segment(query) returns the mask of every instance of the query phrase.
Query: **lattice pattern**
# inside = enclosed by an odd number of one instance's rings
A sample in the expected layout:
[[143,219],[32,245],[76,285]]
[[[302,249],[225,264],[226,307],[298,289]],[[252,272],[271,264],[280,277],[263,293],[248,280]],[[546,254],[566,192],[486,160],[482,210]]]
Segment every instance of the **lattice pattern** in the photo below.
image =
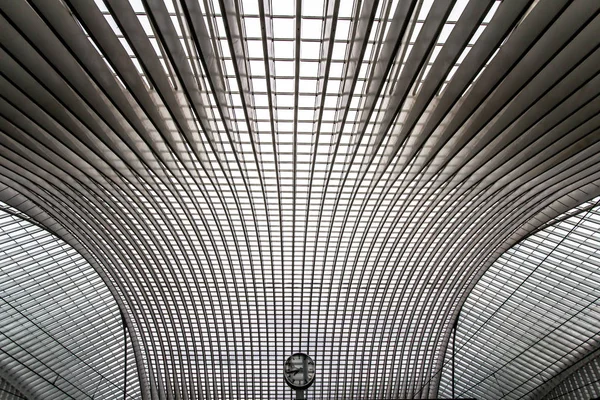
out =
[[436,396],[450,327],[458,309],[485,268],[516,241],[568,209],[600,193],[599,77],[600,3],[584,0],[337,1],[205,0],[17,0],[0,3],[0,183],[11,190],[8,204],[62,226],[62,233],[99,272],[131,320],[143,396],[171,393],[184,398],[293,398],[282,378],[283,361],[298,350],[308,353],[317,363],[317,382],[309,391],[313,397],[358,399]]
[[596,357],[583,365],[572,373],[544,397],[545,400],[572,399],[576,399],[587,398],[591,399],[600,397],[600,358]]
[[[70,246],[41,228],[12,214],[9,208],[0,212],[0,303],[0,373],[18,387],[24,388],[25,398],[63,399],[96,398],[122,398],[123,394],[125,356],[121,321],[117,306],[107,288],[89,264]],[[130,398],[139,398],[140,393],[133,355],[129,344],[128,366]],[[20,391],[9,391],[17,396],[24,396]]]
[[[502,255],[486,272],[469,295],[460,316],[456,340],[456,394],[462,397],[474,397],[484,399],[514,399],[532,397],[541,386],[592,351],[597,351],[600,345],[600,246],[600,198],[583,205],[593,207],[554,224],[529,237]],[[450,395],[451,375],[447,367],[442,383],[442,393]]]

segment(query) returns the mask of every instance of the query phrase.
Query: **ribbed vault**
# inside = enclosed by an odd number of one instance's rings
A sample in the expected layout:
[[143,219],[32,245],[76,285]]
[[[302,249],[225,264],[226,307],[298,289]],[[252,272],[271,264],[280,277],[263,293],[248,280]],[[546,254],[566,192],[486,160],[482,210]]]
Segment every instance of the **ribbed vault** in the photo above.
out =
[[301,350],[317,362],[317,380],[310,394],[316,398],[380,399],[402,397],[436,397],[449,333],[459,307],[486,268],[516,241],[576,205],[599,194],[600,95],[600,3],[586,0],[357,1],[117,0],[14,0],[0,3],[0,185],[13,206],[48,223],[96,268],[122,307],[135,343],[143,397],[288,399],[294,395],[280,379],[284,358]]
[[[0,203],[0,312],[2,322],[0,326],[0,399],[26,398],[31,399],[140,398],[140,391],[132,345],[123,329],[118,306],[107,287],[95,271],[76,250],[4,203]],[[124,389],[126,380],[129,394]]]
[[[499,257],[476,284],[462,308],[458,321],[455,347],[447,352],[441,392],[448,398],[452,389],[451,355],[455,354],[455,394],[461,398],[499,399],[541,398],[569,374],[567,372],[600,350],[600,197],[560,217],[552,224],[521,241]],[[565,398],[593,398],[592,394],[585,396],[585,389],[591,393],[600,388],[594,379],[587,378],[584,367],[581,378],[587,379],[586,388]]]

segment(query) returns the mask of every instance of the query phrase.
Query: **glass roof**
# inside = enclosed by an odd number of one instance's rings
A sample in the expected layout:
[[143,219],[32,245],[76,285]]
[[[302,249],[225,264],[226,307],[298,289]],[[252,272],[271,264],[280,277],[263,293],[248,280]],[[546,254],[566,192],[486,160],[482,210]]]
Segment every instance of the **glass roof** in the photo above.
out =
[[599,50],[600,3],[583,0],[413,0],[129,0],[17,0],[0,3],[0,198],[42,225],[58,226],[57,234],[83,256],[110,289],[129,322],[142,398],[161,398],[166,392],[182,398],[225,399],[282,399],[296,396],[282,381],[283,362],[295,352],[306,352],[317,363],[317,383],[308,391],[313,398],[381,399],[436,396],[451,326],[461,305],[483,272],[507,248],[569,208],[600,194]]
[[[2,320],[0,327],[0,369],[3,379],[3,388],[14,393],[17,398],[23,394],[30,398],[58,399],[101,398],[120,398],[123,394],[125,356],[123,330],[118,308],[107,287],[83,257],[67,244],[40,227],[17,216],[15,210],[0,203],[0,285],[2,289],[0,299],[0,313]],[[130,398],[139,397],[139,388],[133,355],[129,344],[128,366]]]
[[[589,353],[599,349],[600,311],[600,197],[579,207],[578,213],[547,227],[524,240],[502,255],[486,272],[471,292],[460,313],[456,338],[455,361],[456,365],[455,388],[457,396],[484,399],[499,399],[538,398],[540,387]],[[445,374],[442,379],[441,392],[448,397],[451,393],[451,344],[447,354]]]

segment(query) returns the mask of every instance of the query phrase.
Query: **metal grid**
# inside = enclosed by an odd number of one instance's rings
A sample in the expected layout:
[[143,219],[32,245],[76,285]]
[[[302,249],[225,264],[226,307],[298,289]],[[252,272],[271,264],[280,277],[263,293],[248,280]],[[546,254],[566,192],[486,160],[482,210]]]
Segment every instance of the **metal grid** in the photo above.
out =
[[8,382],[0,377],[0,400],[13,400],[26,399],[26,397],[15,388]]
[[571,373],[542,398],[549,400],[591,398],[589,399],[600,397],[600,358],[596,357],[588,361]]
[[280,375],[286,356],[305,351],[317,362],[317,381],[310,394],[316,398],[435,397],[451,321],[479,275],[534,217],[546,223],[545,207],[580,189],[589,199],[600,176],[598,125],[598,5],[583,1],[313,1],[125,1],[20,0],[1,4],[0,181],[43,209],[74,238],[120,300],[140,349],[137,359],[144,397],[158,397],[167,392],[195,398],[292,398]]
[[[123,396],[125,355],[123,342],[124,338],[117,305],[106,287],[92,268],[73,248],[43,229],[12,214],[10,207],[0,211],[0,286],[2,290],[0,298],[0,313],[2,320],[0,331],[0,370],[3,376],[24,393],[14,392],[16,398],[24,394],[29,398],[61,399],[98,398],[115,398]],[[139,398],[139,387],[133,354],[129,354],[129,390],[132,395],[126,398]]]
[[[600,234],[600,198],[582,205],[578,213],[558,222],[529,237],[501,256],[486,272],[471,292],[461,311],[456,338],[456,395],[464,397],[474,397],[484,399],[536,397],[536,393],[553,378],[591,352],[597,351],[600,345],[600,288]],[[441,394],[450,395],[451,379],[447,368],[441,384]]]

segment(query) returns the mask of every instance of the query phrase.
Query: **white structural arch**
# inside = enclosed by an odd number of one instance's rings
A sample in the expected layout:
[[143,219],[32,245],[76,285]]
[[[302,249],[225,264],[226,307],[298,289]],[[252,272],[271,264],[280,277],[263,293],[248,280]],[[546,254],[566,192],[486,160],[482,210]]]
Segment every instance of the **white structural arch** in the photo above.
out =
[[145,399],[280,399],[294,396],[282,379],[282,364],[289,355],[302,351],[316,361],[318,376],[309,394],[315,398],[382,399],[437,397],[453,322],[468,296],[491,265],[513,245],[566,212],[600,195],[600,2],[588,0],[288,0],[13,0],[0,2],[0,199],[76,249],[101,278],[124,316],[140,382],[136,396]]

